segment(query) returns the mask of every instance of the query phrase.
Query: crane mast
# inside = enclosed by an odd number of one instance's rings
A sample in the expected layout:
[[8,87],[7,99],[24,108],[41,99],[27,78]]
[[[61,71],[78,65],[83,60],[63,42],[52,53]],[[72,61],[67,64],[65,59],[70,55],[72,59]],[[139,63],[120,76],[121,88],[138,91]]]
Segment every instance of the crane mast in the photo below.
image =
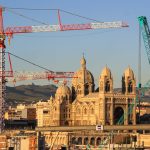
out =
[[6,85],[5,81],[5,77],[12,77],[12,73],[10,72],[6,72],[5,69],[5,46],[4,41],[5,43],[5,37],[9,37],[8,38],[9,41],[13,35],[16,34],[26,33],[43,32],[52,32],[61,31],[80,30],[90,30],[97,29],[116,28],[124,28],[128,27],[128,24],[124,22],[120,21],[108,22],[99,22],[83,24],[62,24],[61,22],[59,10],[58,11],[58,16],[59,24],[53,25],[34,26],[25,26],[11,27],[7,27],[5,30],[3,27],[3,8],[4,7],[0,6],[0,74],[0,97],[0,133],[3,131],[4,127],[4,113],[5,93]]
[[5,38],[3,26],[2,8],[0,8],[0,71],[1,75],[0,82],[0,134],[3,131],[4,127],[4,112],[5,106],[4,108],[5,99],[5,95],[6,91],[5,93],[6,88],[5,81],[5,73],[4,75],[5,71],[5,42],[4,44]]

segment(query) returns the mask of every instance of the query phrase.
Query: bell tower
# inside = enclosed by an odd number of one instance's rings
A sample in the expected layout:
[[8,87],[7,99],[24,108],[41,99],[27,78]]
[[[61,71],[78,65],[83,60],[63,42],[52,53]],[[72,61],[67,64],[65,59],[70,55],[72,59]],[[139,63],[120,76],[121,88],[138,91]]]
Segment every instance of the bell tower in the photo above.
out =
[[113,91],[113,80],[110,69],[106,66],[103,70],[100,76],[99,81],[99,93],[112,93]]
[[106,66],[102,71],[102,72],[99,79],[99,98],[100,112],[99,119],[101,124],[105,125],[108,124],[112,124],[112,119],[113,103],[113,98],[111,98],[113,93],[113,80],[110,69]]
[[136,82],[133,71],[132,70],[129,66],[125,71],[123,76],[122,79],[122,93],[125,94],[135,94],[136,92]]

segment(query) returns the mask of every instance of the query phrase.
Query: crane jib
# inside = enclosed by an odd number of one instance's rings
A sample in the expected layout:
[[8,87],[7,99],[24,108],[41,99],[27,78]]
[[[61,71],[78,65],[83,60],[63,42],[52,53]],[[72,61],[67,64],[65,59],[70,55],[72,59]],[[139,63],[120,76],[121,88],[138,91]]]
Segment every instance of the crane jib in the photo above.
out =
[[83,24],[66,24],[59,26],[61,25],[50,25],[34,26],[25,26],[11,27],[7,27],[4,32],[7,35],[20,33],[24,33],[41,32],[50,32],[63,31],[76,30],[80,30],[97,29],[113,28],[117,28],[128,27],[128,24],[121,21],[118,21],[114,22],[99,22]]

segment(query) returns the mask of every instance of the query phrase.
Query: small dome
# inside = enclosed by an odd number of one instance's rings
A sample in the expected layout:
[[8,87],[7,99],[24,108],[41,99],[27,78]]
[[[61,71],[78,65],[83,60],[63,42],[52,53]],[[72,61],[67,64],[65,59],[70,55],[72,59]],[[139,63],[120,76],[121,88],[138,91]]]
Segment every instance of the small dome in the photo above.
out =
[[132,69],[129,67],[124,71],[124,76],[134,78],[134,74]]
[[66,96],[67,95],[71,95],[71,91],[69,87],[64,84],[60,85],[62,86],[59,86],[56,92],[56,95]]
[[107,76],[111,78],[111,73],[110,69],[106,66],[102,71],[101,76]]

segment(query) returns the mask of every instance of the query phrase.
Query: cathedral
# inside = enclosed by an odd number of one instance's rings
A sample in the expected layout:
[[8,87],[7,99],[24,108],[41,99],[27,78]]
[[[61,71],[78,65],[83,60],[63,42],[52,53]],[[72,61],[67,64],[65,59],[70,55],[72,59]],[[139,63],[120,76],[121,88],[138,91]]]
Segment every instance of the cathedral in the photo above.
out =
[[131,68],[129,66],[124,72],[122,78],[122,86],[121,90],[117,91],[113,88],[113,77],[110,70],[107,66],[103,69],[99,77],[99,86],[96,91],[95,88],[94,78],[91,72],[87,70],[85,57],[83,57],[80,62],[81,65],[79,70],[74,74],[74,78],[72,78],[72,83],[71,87],[66,86],[68,85],[63,84],[59,86],[56,92],[55,97],[51,97],[47,102],[39,102],[36,104],[37,114],[37,127],[60,126],[69,126],[92,125],[115,125],[119,124],[126,125],[131,124],[135,125],[136,123],[136,81],[134,74]]

